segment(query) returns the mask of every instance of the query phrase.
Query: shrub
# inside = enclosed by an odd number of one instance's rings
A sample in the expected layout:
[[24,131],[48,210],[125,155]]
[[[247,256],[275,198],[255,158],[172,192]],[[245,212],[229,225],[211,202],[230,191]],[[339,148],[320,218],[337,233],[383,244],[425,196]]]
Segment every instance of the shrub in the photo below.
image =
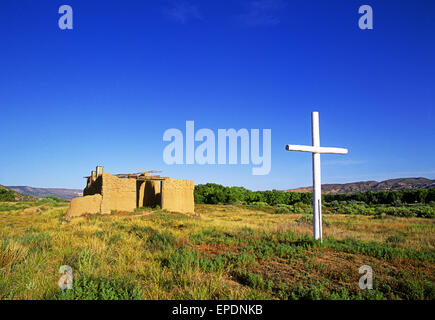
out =
[[175,244],[176,240],[176,238],[170,233],[165,231],[161,233],[155,233],[150,236],[147,241],[152,248],[156,250],[159,249],[164,249],[169,247]]
[[46,197],[45,196],[42,200],[52,201],[53,202],[58,202],[60,201],[58,197],[50,196]]
[[44,197],[36,202],[36,205],[42,205],[46,204],[51,205],[55,205],[59,204],[59,198],[55,197]]
[[287,205],[281,205],[283,204],[279,205],[278,205],[274,212],[274,213],[279,214],[287,213],[291,213],[293,212],[292,207]]
[[178,249],[168,258],[162,260],[162,265],[165,266],[174,271],[183,273],[187,273],[200,267],[199,251],[195,249],[191,250],[185,247],[181,247],[183,248]]
[[14,192],[12,190],[6,189],[0,189],[0,201],[15,201],[15,199]]
[[387,243],[389,243],[394,246],[401,243],[405,242],[406,240],[405,236],[401,235],[391,235],[393,236],[389,236],[386,240]]
[[304,215],[299,218],[295,220],[298,224],[311,224],[313,223],[313,219],[312,215]]
[[129,282],[123,279],[119,279],[111,280],[99,277],[94,277],[86,275],[77,278],[73,278],[73,288],[71,289],[59,290],[55,298],[61,300],[139,300],[143,299],[143,294],[140,286],[132,282]]
[[249,272],[245,272],[247,271],[242,272],[238,271],[240,272],[236,272],[236,276],[240,282],[241,283],[250,287],[254,289],[260,289],[264,287],[265,283],[265,282],[261,275],[255,273]]
[[258,201],[250,203],[250,205],[259,207],[268,206],[268,203],[260,201]]

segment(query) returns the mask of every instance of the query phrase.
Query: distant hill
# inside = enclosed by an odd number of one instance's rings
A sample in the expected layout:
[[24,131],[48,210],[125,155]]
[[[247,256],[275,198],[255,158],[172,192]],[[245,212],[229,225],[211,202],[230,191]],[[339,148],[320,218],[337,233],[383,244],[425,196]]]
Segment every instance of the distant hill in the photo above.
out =
[[40,198],[52,196],[50,197],[57,197],[63,199],[70,200],[76,197],[82,196],[82,189],[76,189],[54,188],[37,188],[26,186],[6,186],[10,189],[25,195],[29,195],[34,196]]
[[[12,195],[15,201],[37,201],[38,199],[37,197],[30,195],[26,195],[10,189],[2,185],[0,185],[0,193],[7,191],[6,195],[7,194],[9,194],[8,192],[12,193]],[[7,201],[9,201],[8,199]],[[9,195],[8,196],[9,198]]]
[[[404,178],[392,179],[379,182],[375,181],[365,181],[341,184],[322,184],[322,193],[326,194],[337,193],[354,193],[370,191],[375,192],[379,191],[398,190],[409,190],[423,188],[427,189],[435,187],[435,180],[419,177],[421,178]],[[290,189],[284,191],[303,192],[311,192],[313,187],[301,187],[303,188]]]

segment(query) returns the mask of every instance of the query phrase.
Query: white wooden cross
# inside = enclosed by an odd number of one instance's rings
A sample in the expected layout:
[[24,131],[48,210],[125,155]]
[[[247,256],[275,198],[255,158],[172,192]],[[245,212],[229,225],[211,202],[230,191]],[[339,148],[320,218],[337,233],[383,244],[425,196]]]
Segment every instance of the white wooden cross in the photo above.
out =
[[297,151],[312,152],[313,181],[313,224],[314,240],[322,240],[322,224],[321,201],[321,176],[320,153],[347,154],[348,150],[344,148],[326,147],[320,147],[319,126],[319,117],[318,112],[312,112],[312,146],[294,145],[286,145],[286,150],[291,151]]

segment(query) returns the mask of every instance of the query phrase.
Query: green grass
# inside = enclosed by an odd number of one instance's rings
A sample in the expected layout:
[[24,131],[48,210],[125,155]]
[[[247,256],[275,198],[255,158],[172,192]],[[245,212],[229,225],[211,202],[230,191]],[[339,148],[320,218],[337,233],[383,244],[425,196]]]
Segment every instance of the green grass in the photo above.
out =
[[[21,207],[30,207],[29,203],[2,203],[15,209],[0,212],[0,299],[227,299],[435,299],[434,219],[418,217],[395,217],[388,215],[380,220],[372,215],[324,213],[324,243],[312,241],[312,218],[297,207],[277,206],[287,212],[277,213],[276,208],[259,204],[247,206],[237,205],[200,205],[196,207],[199,217],[148,209],[110,215],[96,215],[65,220],[67,204],[47,198],[42,202],[32,204],[42,211],[23,214]],[[369,264],[374,270],[374,290],[360,290],[358,286],[359,266]],[[63,265],[71,265],[74,275],[73,290],[59,290],[59,268]]]
[[[129,282],[125,280],[116,280],[100,278],[95,278],[86,275],[78,277],[74,281],[74,287],[70,290],[59,290],[54,298],[60,300],[142,300],[143,298],[142,290],[138,285],[133,282]],[[50,297],[46,298],[50,300]]]

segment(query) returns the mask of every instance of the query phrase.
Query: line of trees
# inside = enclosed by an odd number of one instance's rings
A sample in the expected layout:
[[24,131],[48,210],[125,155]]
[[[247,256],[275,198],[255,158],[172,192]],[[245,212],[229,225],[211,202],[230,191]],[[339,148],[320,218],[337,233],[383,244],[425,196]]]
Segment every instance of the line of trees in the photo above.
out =
[[392,191],[366,192],[357,193],[349,194],[328,194],[324,195],[324,202],[341,201],[359,201],[368,204],[409,204],[418,203],[427,204],[431,202],[435,202],[435,188],[430,189],[425,189],[403,190]]
[[[268,191],[252,191],[242,187],[228,187],[212,183],[208,183],[201,185],[196,185],[194,191],[195,203],[200,204],[226,204],[241,203],[245,204],[264,203],[273,206],[280,204],[293,205],[298,203],[311,204],[312,200],[312,193],[285,192],[276,190]],[[342,202],[356,201],[363,202],[367,204],[397,204],[426,203],[435,202],[435,188],[431,189],[421,189],[393,191],[367,192],[348,194],[329,194],[323,195],[323,201],[327,203],[335,201]]]
[[242,187],[228,187],[212,183],[208,183],[203,185],[196,185],[194,191],[195,203],[204,204],[220,204],[243,203],[248,204],[262,202],[270,205],[285,204],[293,204],[302,202],[307,204],[311,203],[311,193],[282,192],[277,190],[267,191],[252,191]]

